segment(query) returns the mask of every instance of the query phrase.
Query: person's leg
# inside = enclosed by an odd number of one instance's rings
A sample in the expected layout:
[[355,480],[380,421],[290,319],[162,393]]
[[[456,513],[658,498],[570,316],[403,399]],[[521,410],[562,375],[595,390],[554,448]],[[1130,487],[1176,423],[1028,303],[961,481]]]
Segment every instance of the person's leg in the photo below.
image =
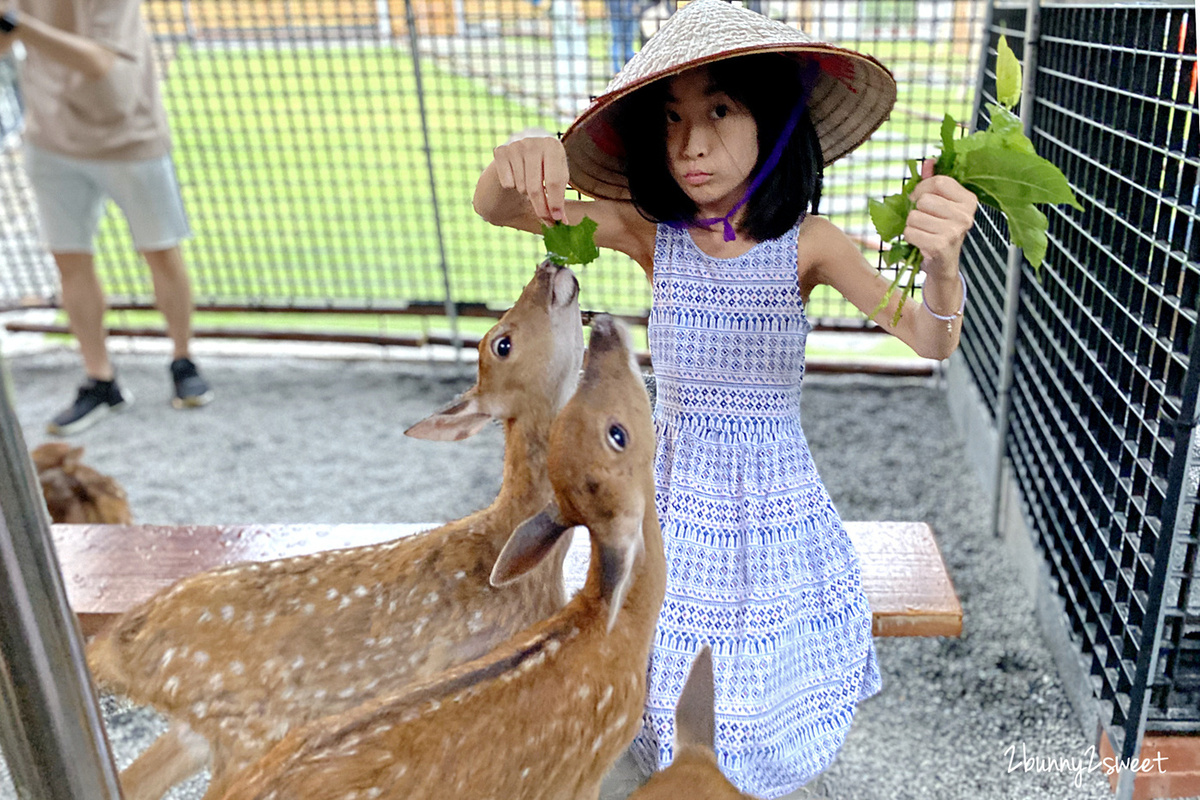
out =
[[181,248],[177,245],[168,249],[143,251],[143,256],[150,268],[157,306],[164,317],[168,334],[173,344],[173,359],[189,358],[193,304],[190,280],[183,261]]
[[191,283],[184,263],[180,243],[191,235],[173,165],[168,154],[155,159],[111,164],[105,179],[106,188],[125,214],[134,243],[150,267],[157,306],[164,316],[168,334],[172,341],[173,357],[169,369],[174,387],[172,405],[177,408],[190,408],[207,404],[212,398],[212,393],[189,356],[193,302]]
[[68,317],[70,329],[78,341],[85,371],[90,378],[103,381],[113,380],[113,369],[106,350],[104,322],[105,302],[103,291],[94,267],[94,256],[90,253],[76,253],[54,252],[53,256],[59,271],[61,280],[61,304]]

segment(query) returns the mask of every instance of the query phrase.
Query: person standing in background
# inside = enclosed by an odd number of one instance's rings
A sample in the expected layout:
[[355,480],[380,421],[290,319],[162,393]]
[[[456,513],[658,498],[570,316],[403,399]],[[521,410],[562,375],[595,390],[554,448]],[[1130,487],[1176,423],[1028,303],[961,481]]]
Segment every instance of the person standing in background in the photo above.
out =
[[634,44],[638,37],[640,10],[645,7],[636,0],[605,0],[610,19],[612,40],[611,45],[611,53],[612,73],[617,73],[634,54]]
[[140,0],[19,0],[0,15],[0,55],[21,40],[27,53],[20,75],[25,106],[25,166],[36,198],[42,234],[60,272],[62,305],[79,344],[86,375],[74,401],[48,424],[50,434],[72,434],[129,405],[132,397],[118,387],[107,349],[104,325],[105,299],[94,265],[94,241],[107,199],[112,198],[124,213],[135,246],[150,267],[157,305],[164,316],[175,354],[169,368],[173,386],[172,404],[177,408],[201,407],[212,399],[212,392],[190,358],[192,291],[179,244],[191,235],[170,154],[170,132],[154,66],[151,39],[141,17]]

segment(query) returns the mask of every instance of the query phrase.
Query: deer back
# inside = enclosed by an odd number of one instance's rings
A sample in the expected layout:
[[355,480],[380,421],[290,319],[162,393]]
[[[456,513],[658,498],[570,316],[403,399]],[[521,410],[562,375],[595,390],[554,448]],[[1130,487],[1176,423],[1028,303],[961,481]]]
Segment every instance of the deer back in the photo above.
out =
[[292,728],[311,719],[348,709],[378,694],[394,691],[486,653],[509,636],[560,609],[565,601],[560,570],[565,544],[528,581],[498,589],[488,581],[496,556],[516,524],[545,505],[551,493],[544,462],[549,425],[563,393],[559,381],[574,387],[583,353],[576,280],[569,270],[543,263],[517,303],[495,326],[481,345],[480,380],[462,398],[415,427],[415,434],[455,440],[480,429],[480,420],[500,419],[506,430],[505,479],[499,496],[489,508],[417,536],[383,544],[213,570],[182,580],[119,619],[88,646],[88,663],[99,682],[140,702],[152,704],[207,739],[213,748],[213,787],[261,755]]

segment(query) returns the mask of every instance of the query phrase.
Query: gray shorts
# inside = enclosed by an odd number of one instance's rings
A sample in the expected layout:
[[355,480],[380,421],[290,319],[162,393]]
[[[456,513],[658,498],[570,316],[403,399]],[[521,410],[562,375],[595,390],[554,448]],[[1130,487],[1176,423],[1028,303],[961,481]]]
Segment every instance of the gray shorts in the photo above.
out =
[[121,161],[80,159],[49,152],[26,142],[24,152],[26,169],[36,197],[43,240],[47,248],[53,253],[90,253],[94,251],[94,240],[105,209],[106,199],[111,198],[121,209],[127,221],[135,247],[140,251],[169,250],[191,235],[172,161],[169,155],[143,161]]

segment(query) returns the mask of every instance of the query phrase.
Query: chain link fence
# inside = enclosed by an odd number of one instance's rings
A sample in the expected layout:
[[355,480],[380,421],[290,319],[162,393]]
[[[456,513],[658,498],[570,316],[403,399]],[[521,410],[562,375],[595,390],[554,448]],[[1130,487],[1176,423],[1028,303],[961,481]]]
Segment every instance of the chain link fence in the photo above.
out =
[[[534,126],[559,133],[675,5],[627,0],[145,0],[144,12],[154,35],[175,144],[174,156],[195,238],[185,248],[200,310],[331,311],[434,315],[434,328],[453,315],[489,315],[511,303],[542,253],[538,237],[490,227],[470,208],[474,185],[495,147],[513,132]],[[829,170],[822,210],[860,242],[873,261],[878,244],[866,212],[866,199],[895,191],[906,172],[903,160],[933,153],[943,111],[967,118],[973,95],[984,0],[757,0],[751,6],[822,37],[875,54],[894,70],[899,84],[899,103],[889,122],[864,146]],[[0,307],[57,305],[55,267],[38,243],[34,210],[21,166],[19,134],[9,133],[0,156],[0,204],[4,208]],[[119,214],[113,208],[103,223],[96,255],[113,307],[152,308],[150,277],[133,252]],[[640,269],[625,257],[608,253],[582,271],[584,307],[642,318],[649,307],[649,290]],[[863,315],[835,295],[817,294],[809,315],[823,323],[858,329],[868,327]],[[11,71],[0,73],[0,83],[12,95]]]

